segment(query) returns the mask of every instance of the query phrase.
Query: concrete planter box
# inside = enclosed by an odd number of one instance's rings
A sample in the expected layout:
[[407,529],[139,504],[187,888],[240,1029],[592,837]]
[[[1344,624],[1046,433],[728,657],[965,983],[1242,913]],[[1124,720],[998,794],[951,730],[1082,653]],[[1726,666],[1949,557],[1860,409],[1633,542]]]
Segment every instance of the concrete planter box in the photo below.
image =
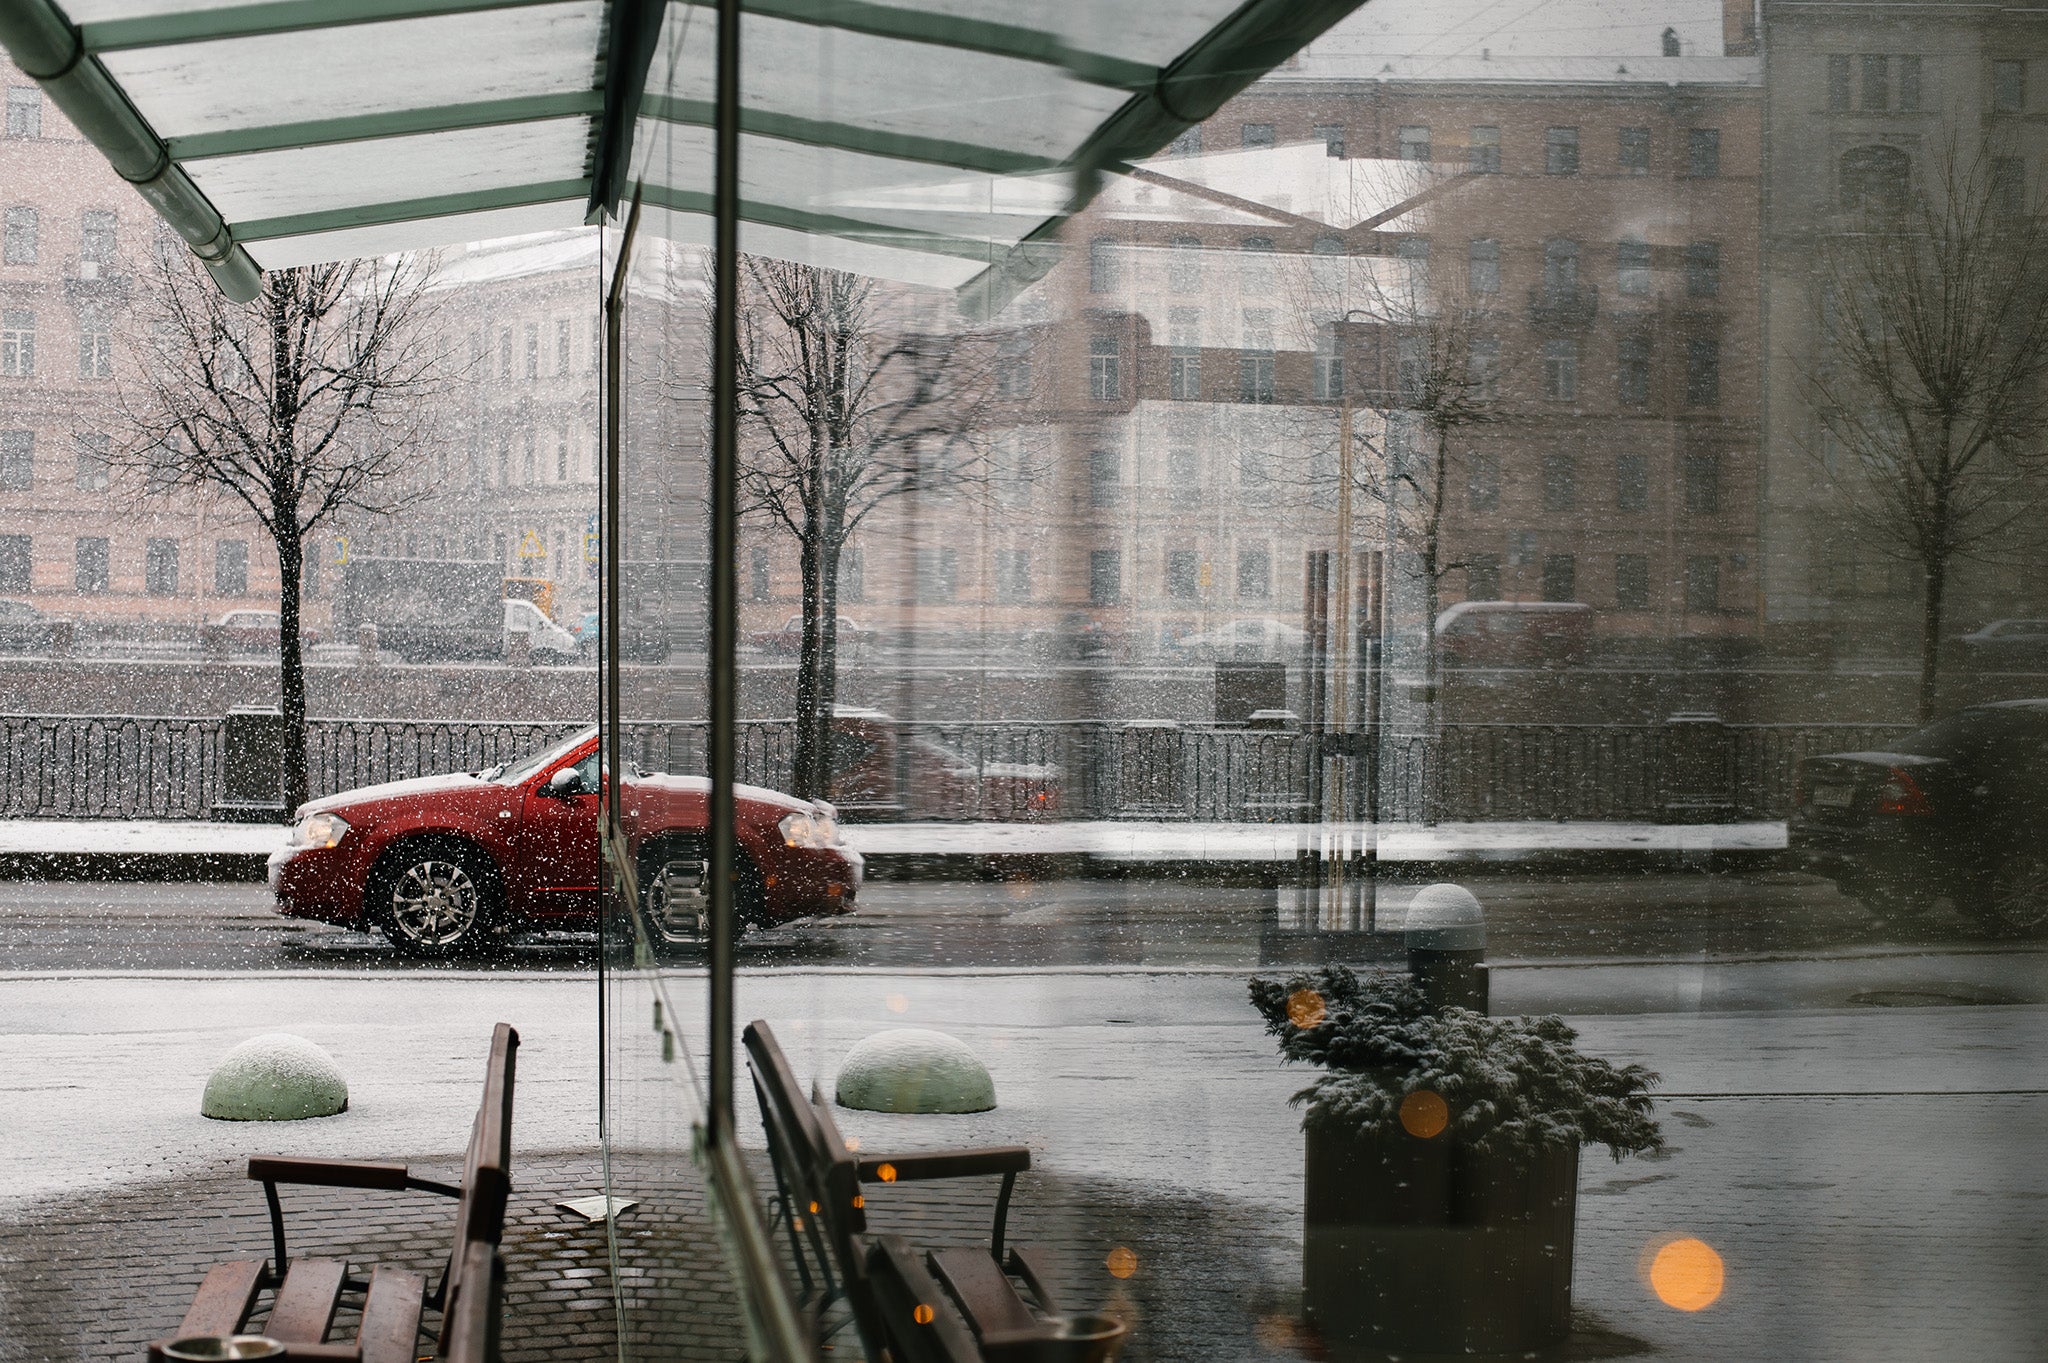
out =
[[1431,1353],[1507,1353],[1538,1349],[1561,1341],[1570,1331],[1572,1259],[1578,1164],[1577,1148],[1547,1151],[1528,1163],[1487,1156],[1444,1141],[1323,1131],[1306,1130],[1303,1284],[1306,1310],[1336,1359],[1404,1350]]

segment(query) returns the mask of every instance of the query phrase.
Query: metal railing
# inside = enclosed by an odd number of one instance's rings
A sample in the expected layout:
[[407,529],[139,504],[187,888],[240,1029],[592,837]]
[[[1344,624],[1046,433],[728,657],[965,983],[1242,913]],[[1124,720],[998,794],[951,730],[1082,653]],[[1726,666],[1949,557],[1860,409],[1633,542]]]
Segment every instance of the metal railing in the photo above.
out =
[[[1447,725],[1439,734],[1392,734],[1380,741],[1378,811],[1385,821],[1617,820],[1696,821],[1781,818],[1790,802],[1794,765],[1805,755],[1882,745],[1906,725],[1736,725],[1682,715],[1661,723],[1622,725]],[[1318,734],[1153,722],[915,722],[896,726],[899,751],[908,751],[881,797],[856,802],[877,815],[916,818],[1091,818],[1290,822],[1318,816],[1318,769],[1331,745]],[[203,819],[213,815],[225,764],[226,727],[222,718],[0,716],[0,817]],[[315,797],[371,784],[476,769],[513,760],[582,726],[572,722],[315,719],[307,727],[309,786]],[[706,729],[701,722],[627,724],[625,756],[648,771],[702,772]],[[786,790],[794,764],[794,725],[786,720],[754,720],[738,726],[738,776],[743,782]],[[1352,758],[1351,790],[1360,790],[1363,764]],[[1032,794],[1049,786],[1057,793],[1050,806]],[[859,755],[835,750],[842,771]]]

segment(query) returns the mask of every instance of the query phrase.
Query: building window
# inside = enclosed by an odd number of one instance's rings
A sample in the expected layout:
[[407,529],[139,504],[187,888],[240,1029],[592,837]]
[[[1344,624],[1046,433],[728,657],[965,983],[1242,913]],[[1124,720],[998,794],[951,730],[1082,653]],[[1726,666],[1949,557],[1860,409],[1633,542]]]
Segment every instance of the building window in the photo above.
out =
[[1270,453],[1260,445],[1253,444],[1239,448],[1237,460],[1237,468],[1240,496],[1245,505],[1255,506],[1269,503],[1271,491]]
[[1617,264],[1616,288],[1619,294],[1626,296],[1648,296],[1652,291],[1652,250],[1647,242],[1624,239],[1617,244],[1616,258]]
[[1639,408],[1648,405],[1650,393],[1650,342],[1644,337],[1622,337],[1618,346],[1617,387],[1618,402],[1625,407]]
[[513,354],[513,335],[510,328],[504,328],[500,330],[499,343],[499,375],[502,380],[512,378]]
[[1270,556],[1265,549],[1240,550],[1237,556],[1237,597],[1246,600],[1266,600],[1271,594]]
[[1578,282],[1579,244],[1571,239],[1552,239],[1545,242],[1543,285],[1545,294],[1552,300],[1569,298],[1576,293]]
[[74,584],[78,592],[88,594],[101,594],[109,591],[109,540],[104,537],[81,537],[75,541]]
[[749,596],[752,601],[765,602],[772,599],[771,554],[767,549],[756,548],[751,551],[749,569]]
[[1576,601],[1576,558],[1570,553],[1554,553],[1545,555],[1542,562],[1542,596],[1545,601],[1556,602]]
[[525,326],[525,374],[528,379],[538,379],[540,371],[540,336],[538,324],[530,323]]
[[1400,127],[1397,134],[1399,159],[1412,162],[1428,162],[1431,158],[1430,131],[1427,125],[1409,125]]
[[1838,160],[1840,205],[1845,209],[1864,208],[1877,213],[1896,212],[1905,206],[1910,176],[1910,161],[1905,153],[1893,147],[1878,144],[1849,149]]
[[1178,505],[1187,505],[1199,502],[1202,492],[1199,457],[1195,448],[1177,447],[1168,451],[1166,472],[1167,492],[1170,501]]
[[1168,361],[1170,397],[1180,400],[1191,400],[1200,398],[1201,381],[1200,313],[1198,309],[1173,308],[1169,313],[1170,348]]
[[1471,127],[1468,166],[1471,173],[1488,174],[1499,173],[1501,167],[1500,130],[1498,126],[1485,125]]
[[0,489],[15,491],[31,490],[33,486],[33,462],[34,432],[25,430],[0,430]]
[[1720,612],[1720,562],[1715,556],[1694,555],[1687,558],[1685,582],[1686,612],[1694,614],[1712,614]]
[[35,343],[36,315],[32,310],[0,309],[0,377],[32,377],[35,371]]
[[1625,174],[1642,175],[1648,172],[1650,163],[1651,131],[1648,127],[1631,126],[1618,129],[1618,166]]
[[1030,555],[1027,549],[998,549],[995,556],[996,588],[998,600],[1010,602],[1023,602],[1031,599]]
[[36,138],[41,136],[41,121],[42,99],[39,89],[32,86],[8,86],[6,93],[6,112],[5,133],[9,138]]
[[1897,108],[1902,112],[1917,112],[1921,106],[1922,91],[1921,76],[1922,72],[1921,59],[1917,54],[1896,57],[1897,71]]
[[1641,454],[1615,454],[1614,459],[1614,511],[1619,512],[1647,512],[1651,503],[1651,460]]
[[[236,598],[248,595],[248,570],[249,554],[247,541],[232,539],[216,541],[214,561],[214,593],[218,596]],[[306,556],[308,580],[319,558],[318,546]]]
[[2022,216],[2025,204],[2025,172],[2023,159],[2015,157],[1996,157],[1991,160],[1990,177],[1990,207],[1995,217],[2009,221]]
[[1345,154],[1345,128],[1341,125],[1316,125],[1313,130],[1313,136],[1325,145],[1327,156],[1331,158],[1342,158]]
[[1466,395],[1472,402],[1489,403],[1498,399],[1499,359],[1500,342],[1493,338],[1480,338],[1469,341],[1466,356]]
[[1256,293],[1269,291],[1273,286],[1273,263],[1274,241],[1269,236],[1245,237],[1240,244],[1241,287],[1244,291]]
[[557,320],[555,341],[556,357],[556,374],[561,375],[569,375],[572,367],[572,328],[569,319]]
[[1686,387],[1688,404],[1697,405],[1713,405],[1720,401],[1720,349],[1718,340],[1710,338],[1694,338],[1688,341]]
[[1576,508],[1576,462],[1574,456],[1568,453],[1557,452],[1546,455],[1543,461],[1543,493],[1545,510],[1552,512],[1567,512]]
[[1430,377],[1424,336],[1410,333],[1401,335],[1396,339],[1396,375],[1397,391],[1402,404],[1411,407],[1418,406],[1425,398]]
[[1199,595],[1199,555],[1193,550],[1172,550],[1167,553],[1166,572],[1166,592],[1169,597],[1176,600],[1193,600]]
[[1026,400],[1032,396],[1034,382],[1031,333],[1018,331],[1005,335],[1000,342],[996,368],[997,397],[1008,400]]
[[1089,291],[1096,293],[1111,293],[1117,291],[1121,284],[1117,242],[1108,238],[1095,238],[1089,245]]
[[1176,236],[1170,243],[1168,262],[1168,284],[1171,292],[1183,294],[1200,292],[1202,283],[1201,241],[1192,236]]
[[88,305],[80,308],[78,316],[79,358],[80,377],[87,379],[107,379],[113,376],[112,353],[113,339],[110,319],[106,308]]
[[29,535],[9,534],[0,536],[0,590],[19,592],[29,591],[32,584],[32,541]]
[[1270,327],[1270,315],[1264,308],[1245,311],[1243,345],[1240,352],[1239,401],[1250,403],[1273,403],[1276,398],[1276,359],[1273,336]]
[[1851,106],[1851,66],[1850,57],[1846,55],[1829,55],[1826,61],[1826,91],[1827,109],[1831,112],[1847,112]]
[[1576,401],[1579,359],[1579,346],[1577,340],[1565,338],[1545,342],[1543,348],[1545,397],[1553,401]]
[[1889,75],[1887,58],[1882,55],[1866,54],[1861,56],[1861,106],[1865,111],[1884,112],[1889,106]]
[[75,486],[78,491],[103,492],[109,488],[110,456],[110,438],[102,434],[81,433],[75,436],[76,465]]
[[1498,293],[1500,285],[1500,243],[1494,239],[1478,239],[1468,242],[1467,291],[1475,295]]
[[530,427],[524,432],[523,445],[522,482],[529,486],[538,482],[536,451],[536,433]]
[[118,244],[117,232],[118,218],[114,211],[101,209],[87,209],[81,213],[81,236],[80,257],[82,261],[108,266],[115,263]]
[[1168,149],[1168,154],[1173,157],[1182,158],[1201,155],[1202,147],[1201,125],[1197,124],[1186,129],[1172,141]]
[[1618,610],[1640,611],[1648,609],[1648,557],[1640,554],[1617,554],[1615,560],[1615,605]]
[[1344,365],[1341,347],[1342,339],[1337,325],[1327,325],[1318,328],[1312,370],[1312,398],[1321,401],[1335,401],[1344,397]]
[[1686,513],[1696,515],[1711,515],[1719,513],[1721,496],[1721,457],[1717,452],[1687,454],[1683,460],[1684,504]]
[[2026,107],[2026,62],[2018,60],[1999,60],[1992,63],[1992,108],[1995,113],[2022,113]]
[[1275,145],[1274,125],[1270,123],[1244,123],[1241,128],[1241,146],[1245,148],[1269,148]]
[[1089,504],[1096,508],[1116,506],[1119,498],[1121,478],[1120,459],[1117,451],[1109,449],[1095,449],[1089,455]]
[[1720,244],[1713,242],[1695,242],[1688,245],[1686,259],[1686,284],[1688,296],[1699,298],[1717,297],[1720,289]]
[[1500,509],[1500,463],[1496,454],[1475,452],[1467,456],[1467,507],[1474,512],[1491,512]]
[[1095,336],[1090,339],[1090,396],[1095,401],[1117,401],[1120,397],[1120,348],[1118,339],[1113,336]]
[[174,538],[149,538],[145,551],[145,591],[152,596],[176,596],[178,588],[179,564],[179,544]]
[[557,482],[567,482],[569,475],[569,440],[567,426],[557,427],[556,478]]
[[841,548],[838,565],[837,598],[841,601],[859,602],[866,599],[865,586],[864,553],[861,548],[848,546]]
[[1089,552],[1089,580],[1090,602],[1096,606],[1117,603],[1121,596],[1120,552],[1114,549],[1100,549]]
[[1497,553],[1483,552],[1468,555],[1464,565],[1466,589],[1464,599],[1472,601],[1488,601],[1500,599],[1501,560]]
[[1578,175],[1580,163],[1579,129],[1575,127],[1551,127],[1545,132],[1545,174],[1557,176]]
[[498,438],[497,455],[497,471],[496,482],[498,486],[509,486],[511,479],[511,449],[512,439],[510,431],[500,431]]
[[11,265],[32,265],[37,262],[39,243],[39,210],[33,206],[17,205],[6,208],[4,222],[4,244],[0,244],[0,263]]
[[1687,173],[1690,177],[1703,178],[1717,177],[1719,173],[1720,157],[1720,130],[1716,128],[1692,128],[1688,134],[1688,150]]

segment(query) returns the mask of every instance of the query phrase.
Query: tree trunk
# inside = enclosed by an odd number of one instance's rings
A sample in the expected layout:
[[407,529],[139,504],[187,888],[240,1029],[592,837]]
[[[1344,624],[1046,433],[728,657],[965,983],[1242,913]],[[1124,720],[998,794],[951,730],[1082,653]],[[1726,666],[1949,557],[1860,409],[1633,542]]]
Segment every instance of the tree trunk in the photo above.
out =
[[286,731],[283,759],[284,803],[290,813],[309,798],[306,733],[307,713],[305,678],[300,634],[303,551],[296,534],[279,535],[277,543],[280,572],[279,648],[280,666],[280,705]]
[[801,579],[801,646],[796,679],[796,747],[792,793],[801,798],[813,798],[820,793],[817,735],[821,701],[819,685],[822,667],[822,635],[818,616],[821,548],[815,518],[808,515],[800,549]]
[[1923,565],[1925,579],[1918,698],[1918,720],[1924,725],[1933,719],[1936,707],[1941,637],[1944,607],[1946,564],[1944,558],[1934,557]]
[[821,643],[819,676],[820,720],[815,744],[819,776],[818,787],[813,798],[831,799],[833,770],[832,753],[837,690],[837,585],[840,554],[843,547],[841,532],[834,526],[828,528],[821,550]]

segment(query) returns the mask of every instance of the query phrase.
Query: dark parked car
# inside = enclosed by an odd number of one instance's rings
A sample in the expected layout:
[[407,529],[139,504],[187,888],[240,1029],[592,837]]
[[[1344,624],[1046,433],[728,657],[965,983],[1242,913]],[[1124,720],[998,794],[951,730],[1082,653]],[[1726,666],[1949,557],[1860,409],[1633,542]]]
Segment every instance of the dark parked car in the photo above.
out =
[[49,620],[33,606],[24,601],[0,599],[0,651],[38,653],[48,650],[52,631]]
[[[598,735],[588,728],[506,767],[395,782],[336,794],[300,807],[288,844],[269,859],[269,882],[281,914],[383,932],[402,953],[444,957],[490,946],[522,928],[593,928],[599,915]],[[841,844],[834,808],[750,786],[737,788],[737,912],[747,926],[771,926],[797,917],[850,912],[862,880],[861,855]],[[624,780],[621,814],[643,922],[656,943],[700,943],[707,913],[707,779],[634,771]]]
[[2030,934],[2048,927],[2048,698],[1968,707],[1876,750],[1830,754],[1806,759],[1798,766],[1788,832],[1793,852],[1880,915],[1922,912],[1944,896],[1999,931]]
[[2035,670],[2048,662],[2048,619],[1996,619],[1971,632],[1958,637],[1965,661],[1973,667],[1990,670],[2011,669]]

